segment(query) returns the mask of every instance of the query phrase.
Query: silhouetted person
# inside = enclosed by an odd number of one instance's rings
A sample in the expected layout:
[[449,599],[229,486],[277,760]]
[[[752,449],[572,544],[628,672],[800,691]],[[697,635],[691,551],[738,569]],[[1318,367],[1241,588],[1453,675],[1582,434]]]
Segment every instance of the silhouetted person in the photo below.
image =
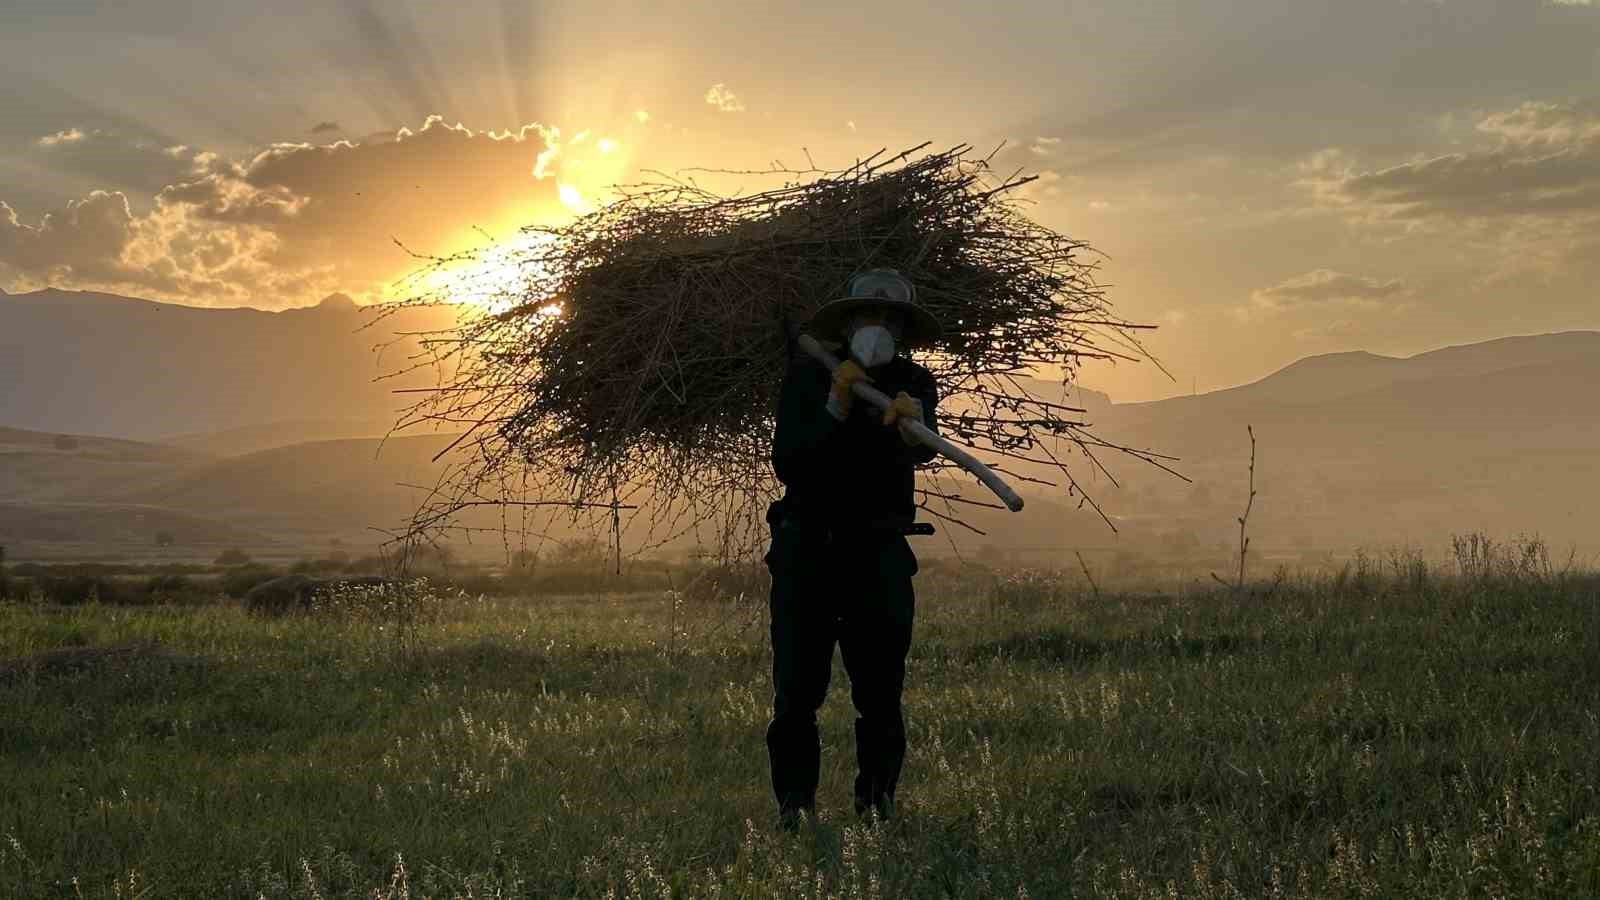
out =
[[[772,456],[775,472],[787,491],[767,512],[773,538],[766,560],[772,574],[771,633],[775,712],[766,736],[781,825],[791,829],[814,812],[820,765],[820,740],[816,717],[827,693],[835,644],[839,644],[857,713],[855,811],[890,816],[906,746],[901,700],[914,613],[913,577],[918,565],[906,537],[915,517],[914,466],[932,459],[933,450],[906,442],[894,422],[912,416],[935,428],[936,385],[929,372],[900,353],[902,348],[926,344],[939,336],[938,320],[914,302],[913,287],[894,270],[869,270],[852,280],[848,297],[829,303],[815,314],[807,329],[821,341],[839,341],[851,355],[831,378],[824,366],[803,353],[792,358],[781,389]],[[851,385],[864,378],[896,400],[883,414],[852,398]]]

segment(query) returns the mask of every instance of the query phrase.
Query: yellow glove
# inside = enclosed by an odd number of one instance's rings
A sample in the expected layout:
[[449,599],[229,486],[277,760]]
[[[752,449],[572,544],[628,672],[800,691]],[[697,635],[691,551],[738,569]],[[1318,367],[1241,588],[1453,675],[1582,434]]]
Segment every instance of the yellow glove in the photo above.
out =
[[847,418],[852,408],[853,396],[852,386],[859,381],[872,382],[870,378],[862,367],[853,360],[845,360],[834,371],[831,390],[829,409],[839,419]]
[[885,409],[882,421],[885,426],[894,425],[900,418],[909,418],[923,423],[923,407],[921,401],[902,391],[895,396],[890,406]]

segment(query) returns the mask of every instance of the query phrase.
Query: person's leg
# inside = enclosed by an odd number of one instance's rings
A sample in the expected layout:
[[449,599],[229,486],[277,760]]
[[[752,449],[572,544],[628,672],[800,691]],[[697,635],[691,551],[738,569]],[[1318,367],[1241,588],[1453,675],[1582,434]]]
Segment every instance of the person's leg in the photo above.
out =
[[864,590],[847,606],[839,637],[840,648],[851,683],[852,700],[858,715],[855,728],[858,768],[855,786],[855,807],[858,814],[874,808],[885,819],[892,813],[894,796],[907,745],[901,701],[914,616],[914,594],[911,576],[897,558],[900,548],[890,548],[878,560],[864,560],[860,568],[861,583],[873,584],[874,590]]
[[800,811],[813,816],[820,769],[820,737],[815,716],[825,698],[831,672],[835,629],[828,612],[832,605],[815,587],[817,567],[798,548],[776,547],[769,561],[773,575],[771,599],[771,636],[773,655],[774,714],[766,734],[773,788],[784,824],[789,825]]

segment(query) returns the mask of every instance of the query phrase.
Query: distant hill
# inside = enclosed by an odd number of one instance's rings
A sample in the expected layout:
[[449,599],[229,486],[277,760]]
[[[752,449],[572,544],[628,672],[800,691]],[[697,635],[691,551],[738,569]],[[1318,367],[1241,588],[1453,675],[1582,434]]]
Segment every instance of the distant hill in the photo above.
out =
[[[17,555],[181,554],[199,549],[206,559],[220,546],[242,545],[258,550],[281,547],[283,552],[318,552],[334,537],[357,549],[377,545],[383,537],[370,529],[401,526],[416,509],[419,493],[400,483],[432,484],[441,469],[429,459],[450,441],[449,435],[311,442],[224,458],[175,447],[103,438],[0,428],[0,542]],[[153,549],[158,531],[173,535],[177,546],[159,554]]]
[[1524,531],[1600,550],[1600,483],[1593,460],[1600,457],[1600,415],[1595,414],[1594,385],[1600,385],[1600,332],[1576,332],[1495,340],[1398,359],[1364,354],[1341,354],[1305,359],[1259,381],[1225,391],[1148,403],[1114,405],[1096,419],[1097,433],[1123,444],[1181,456],[1177,468],[1197,482],[1192,486],[1114,458],[1111,465],[1130,489],[1107,494],[1111,508],[1165,528],[1182,519],[1212,540],[1225,540],[1245,499],[1249,442],[1245,426],[1253,426],[1258,443],[1257,504],[1251,520],[1260,540],[1333,547],[1374,546],[1410,542],[1440,544],[1452,533],[1480,529],[1504,535]]
[[239,456],[269,449],[316,441],[384,437],[396,423],[394,419],[373,418],[364,420],[309,419],[253,425],[213,432],[178,435],[161,438],[159,443],[221,457]]
[[92,502],[141,484],[154,482],[208,459],[207,455],[172,447],[116,439],[46,433],[0,427],[0,502]]
[[396,340],[399,333],[433,329],[453,321],[449,309],[408,309],[380,322],[373,313],[336,298],[318,307],[277,312],[187,307],[90,292],[46,290],[0,296],[0,385],[0,423],[33,430],[156,439],[166,435],[206,433],[309,418],[347,420],[389,419],[410,401],[393,393],[395,388],[436,384],[431,375],[419,373],[390,381],[377,379],[404,368],[417,345],[408,337],[376,354],[375,346]]
[[[210,516],[204,512],[117,501],[116,496],[152,486],[211,461],[209,456],[172,447],[113,439],[0,428],[0,546],[7,546],[13,555],[49,555],[82,558],[127,551],[178,558],[196,554],[209,559],[222,546],[269,547],[275,539],[225,516]],[[172,536],[176,545],[170,551],[157,549],[154,538],[163,532]]]
[[[983,510],[967,516],[986,536],[947,526],[924,549],[1034,547],[1051,560],[1070,548],[1098,546],[1113,552],[1196,546],[1227,552],[1246,493],[1249,425],[1258,437],[1253,547],[1311,553],[1414,543],[1440,548],[1454,531],[1539,532],[1556,544],[1600,550],[1600,420],[1593,396],[1600,379],[1600,331],[1501,338],[1399,358],[1358,352],[1315,356],[1235,388],[1147,403],[1122,404],[1074,385],[1027,383],[1042,399],[1081,407],[1099,438],[1180,457],[1173,465],[1190,483],[1101,449],[1102,473],[1075,453],[1063,458],[1118,525],[1114,535],[1045,467],[1007,459],[1008,473],[1058,482],[1051,486],[1014,479],[1030,500],[1020,516]],[[450,439],[434,433],[375,439],[389,430],[396,399],[372,377],[400,365],[369,354],[379,335],[359,329],[369,315],[341,303],[289,313],[187,309],[104,295],[49,291],[0,297],[0,420],[17,428],[0,428],[0,543],[132,551],[150,545],[154,523],[181,529],[195,547],[248,538],[292,552],[319,552],[335,537],[350,546],[375,544],[416,510],[422,485],[434,485],[441,468],[430,460]],[[490,508],[466,517],[473,525],[495,526],[500,510]],[[415,318],[386,324],[393,331],[429,326],[421,310]],[[82,433],[141,437],[145,442],[86,436]],[[961,486],[966,496],[983,499],[981,488]]]
[[1537,365],[1565,359],[1600,356],[1600,332],[1578,331],[1542,335],[1508,337],[1469,345],[1453,346],[1402,358],[1359,352],[1326,354],[1301,359],[1255,382],[1214,392],[1150,402],[1119,405],[1122,415],[1148,414],[1153,418],[1169,418],[1191,408],[1212,412],[1227,408],[1258,408],[1264,405],[1301,405],[1321,403],[1414,380],[1442,377],[1486,375],[1528,365]]
[[[10,558],[100,559],[109,556],[135,556],[142,559],[156,558],[209,560],[224,548],[245,547],[252,553],[272,552],[281,542],[260,532],[228,521],[163,508],[116,504],[24,504],[0,503],[0,546],[7,546]],[[171,534],[175,545],[164,548],[155,543],[156,535]],[[279,553],[292,553],[292,547],[286,546]]]
[[402,485],[433,485],[441,468],[429,460],[451,442],[453,435],[309,442],[232,457],[185,469],[172,479],[118,495],[118,501],[175,509],[201,511],[275,533],[311,532],[354,539],[371,527],[391,528],[403,524],[416,509],[423,492]]

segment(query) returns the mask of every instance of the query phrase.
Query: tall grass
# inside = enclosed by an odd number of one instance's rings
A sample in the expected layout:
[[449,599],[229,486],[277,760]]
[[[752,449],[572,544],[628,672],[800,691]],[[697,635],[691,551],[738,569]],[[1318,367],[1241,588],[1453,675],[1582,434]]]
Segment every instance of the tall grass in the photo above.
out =
[[1365,557],[1333,575],[1285,574],[1245,588],[1198,587],[1159,593],[1096,593],[1070,574],[995,579],[930,567],[919,580],[918,623],[907,698],[911,751],[897,820],[877,827],[849,815],[852,715],[841,669],[826,711],[821,821],[796,837],[775,830],[762,741],[770,690],[760,605],[689,601],[667,592],[528,599],[457,597],[413,618],[405,653],[391,651],[383,614],[254,619],[233,608],[0,605],[0,660],[60,647],[157,641],[170,652],[62,672],[0,670],[0,897],[1115,897],[1600,896],[1600,578],[1572,567],[1506,564],[1433,567],[1404,555]]

